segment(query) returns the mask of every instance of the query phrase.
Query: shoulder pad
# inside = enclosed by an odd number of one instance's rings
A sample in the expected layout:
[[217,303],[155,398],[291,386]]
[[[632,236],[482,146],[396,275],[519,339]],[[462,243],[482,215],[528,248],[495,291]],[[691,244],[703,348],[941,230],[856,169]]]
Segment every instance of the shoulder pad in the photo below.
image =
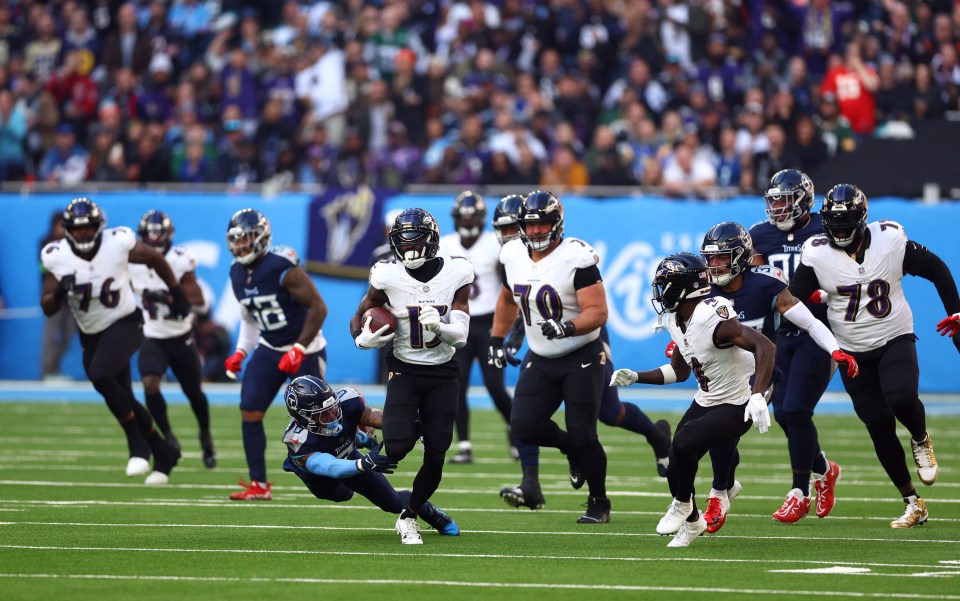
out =
[[272,254],[281,257],[294,265],[299,265],[299,258],[297,253],[293,248],[286,246],[281,246],[272,246],[269,251]]
[[341,403],[345,402],[350,400],[357,399],[363,400],[363,396],[357,388],[353,387],[344,387],[336,391],[336,394]]
[[765,224],[769,224],[769,221],[765,220],[761,220],[751,225],[749,229],[747,230],[751,233],[756,229],[764,225]]
[[599,264],[599,257],[594,248],[579,238],[565,238],[565,243],[574,257],[576,268],[584,268]]
[[59,240],[46,244],[41,251],[40,256],[43,267],[48,271],[52,271],[52,267],[59,263],[61,256],[64,252]]
[[292,419],[283,435],[282,442],[288,446],[292,452],[296,453],[307,441],[310,434],[308,430],[297,425]]
[[888,235],[898,235],[901,237],[906,238],[905,230],[901,224],[892,220],[880,220],[869,225],[875,225],[881,234]]
[[180,266],[184,272],[193,271],[196,267],[196,260],[192,252],[186,247],[177,245],[172,247],[167,254],[167,259],[171,266],[175,264]]

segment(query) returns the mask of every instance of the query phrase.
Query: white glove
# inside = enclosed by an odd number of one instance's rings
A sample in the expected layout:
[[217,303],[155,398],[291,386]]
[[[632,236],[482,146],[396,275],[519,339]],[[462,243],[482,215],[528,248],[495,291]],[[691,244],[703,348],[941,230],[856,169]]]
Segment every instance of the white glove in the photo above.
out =
[[385,331],[389,329],[389,325],[384,325],[376,332],[370,331],[370,323],[372,318],[368,316],[364,322],[360,333],[355,340],[355,345],[360,349],[380,348],[395,337],[395,332],[384,334]]
[[761,434],[766,433],[770,425],[770,418],[766,400],[763,394],[755,393],[750,398],[745,406],[744,421],[752,420],[757,429]]
[[628,386],[634,384],[638,381],[638,374],[634,371],[626,368],[622,368],[615,371],[610,380],[610,386]]
[[420,308],[419,323],[429,331],[436,334],[440,328],[441,320],[439,312],[436,307],[429,305],[421,305]]

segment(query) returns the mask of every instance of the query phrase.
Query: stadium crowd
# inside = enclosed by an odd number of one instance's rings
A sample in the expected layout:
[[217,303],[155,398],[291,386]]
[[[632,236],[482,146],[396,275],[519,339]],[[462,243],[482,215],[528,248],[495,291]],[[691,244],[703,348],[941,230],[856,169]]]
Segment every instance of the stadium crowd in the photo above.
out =
[[0,176],[4,181],[225,183],[238,189],[252,183],[401,186],[412,183],[543,186],[559,190],[587,185],[654,185],[675,196],[696,196],[701,188],[717,186],[757,192],[785,166],[808,171],[838,153],[853,152],[864,137],[908,135],[911,123],[960,109],[960,3],[947,0],[806,0],[416,0],[268,1],[116,0],[0,0]]

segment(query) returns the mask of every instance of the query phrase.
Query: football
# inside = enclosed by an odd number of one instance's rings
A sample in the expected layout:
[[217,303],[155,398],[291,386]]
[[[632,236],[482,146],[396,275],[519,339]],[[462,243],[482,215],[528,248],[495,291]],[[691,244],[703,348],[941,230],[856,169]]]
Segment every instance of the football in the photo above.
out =
[[361,324],[366,322],[367,316],[371,317],[370,328],[371,332],[376,332],[385,325],[389,326],[388,330],[384,333],[388,334],[395,332],[397,327],[397,319],[392,312],[384,307],[372,307],[363,314]]

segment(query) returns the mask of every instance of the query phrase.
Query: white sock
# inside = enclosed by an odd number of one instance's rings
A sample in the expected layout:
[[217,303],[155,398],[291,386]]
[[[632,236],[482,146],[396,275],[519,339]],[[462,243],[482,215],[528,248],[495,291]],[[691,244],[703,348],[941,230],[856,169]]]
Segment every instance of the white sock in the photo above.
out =
[[469,440],[459,441],[458,450],[461,452],[468,451],[472,451],[472,445]]

